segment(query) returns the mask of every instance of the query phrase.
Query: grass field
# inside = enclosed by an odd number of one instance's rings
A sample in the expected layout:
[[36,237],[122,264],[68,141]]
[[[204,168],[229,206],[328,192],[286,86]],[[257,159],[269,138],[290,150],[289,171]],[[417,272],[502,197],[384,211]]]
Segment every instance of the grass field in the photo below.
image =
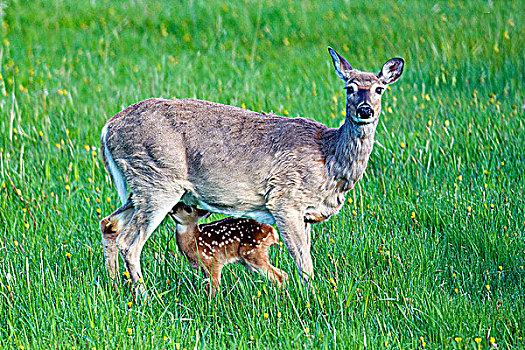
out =
[[[136,349],[299,348],[360,349],[525,348],[525,163],[524,90],[525,5],[524,1],[265,1],[197,0],[185,2],[72,0],[34,1],[1,1],[0,97],[0,349]],[[225,271],[220,295],[213,301],[206,300],[203,276],[193,271],[176,249],[172,222],[165,220],[144,249],[143,262],[153,300],[138,306],[124,281],[118,294],[111,289],[104,265],[98,221],[120,204],[99,154],[99,134],[106,120],[128,105],[150,97],[194,97],[282,115],[309,117],[336,128],[344,119],[344,92],[326,49],[330,44],[356,68],[378,72],[384,62],[397,55],[406,58],[405,74],[383,97],[383,111],[367,172],[338,215],[314,228],[313,254],[316,277],[312,284],[315,296],[303,289],[292,261],[284,247],[271,251],[276,265],[294,275],[287,291],[278,290],[263,278],[234,265]]]

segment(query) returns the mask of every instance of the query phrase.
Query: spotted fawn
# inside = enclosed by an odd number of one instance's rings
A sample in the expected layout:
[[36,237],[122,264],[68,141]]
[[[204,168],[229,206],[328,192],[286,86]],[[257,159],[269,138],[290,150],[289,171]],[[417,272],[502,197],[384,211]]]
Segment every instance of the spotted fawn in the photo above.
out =
[[208,211],[185,205],[181,202],[174,207],[170,214],[176,223],[176,241],[180,250],[189,261],[193,268],[197,269],[201,268],[210,280],[213,294],[218,290],[220,282],[222,269],[228,264],[239,262],[248,269],[265,275],[280,287],[289,278],[287,273],[271,265],[268,255],[268,248],[278,243],[279,237],[277,232],[271,225],[261,224],[251,219],[242,219],[228,218],[207,224],[198,225],[198,220],[209,215]]

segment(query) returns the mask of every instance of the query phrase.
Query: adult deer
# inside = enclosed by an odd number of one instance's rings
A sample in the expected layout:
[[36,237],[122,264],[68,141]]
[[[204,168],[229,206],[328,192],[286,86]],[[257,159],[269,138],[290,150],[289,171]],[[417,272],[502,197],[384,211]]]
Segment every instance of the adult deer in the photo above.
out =
[[181,200],[188,205],[198,205],[203,209],[232,216],[251,218],[263,223],[276,224],[283,239],[303,278],[313,277],[313,267],[310,249],[310,224],[325,220],[339,211],[344,202],[345,195],[363,175],[374,143],[374,136],[381,110],[381,97],[387,85],[395,82],[401,75],[404,63],[403,58],[394,58],[385,63],[379,74],[356,71],[342,56],[328,47],[338,77],[344,81],[347,93],[345,122],[339,129],[331,129],[315,121],[301,118],[292,119],[194,99],[169,100],[161,99],[149,99],[133,105],[114,115],[104,126],[101,136],[101,146],[106,167],[113,179],[123,206],[101,221],[102,236],[105,250],[106,264],[110,277],[114,280],[118,270],[118,249],[121,254],[132,281],[143,292],[140,256],[144,244],[166,215]]

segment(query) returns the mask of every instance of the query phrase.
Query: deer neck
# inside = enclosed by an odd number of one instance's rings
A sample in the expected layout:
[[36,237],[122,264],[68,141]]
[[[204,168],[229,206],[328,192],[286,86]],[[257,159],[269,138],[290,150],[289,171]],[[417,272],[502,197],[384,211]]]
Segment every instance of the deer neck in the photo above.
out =
[[187,225],[177,224],[176,229],[176,239],[177,245],[180,251],[189,259],[194,259],[198,255],[196,243],[200,232],[198,225]]
[[374,144],[374,137],[377,124],[377,120],[373,123],[361,125],[356,124],[347,119],[343,125],[335,132],[330,150],[331,158],[328,162],[329,172],[337,184],[342,187],[341,190],[346,191],[354,187],[355,183],[360,180],[364,173]]

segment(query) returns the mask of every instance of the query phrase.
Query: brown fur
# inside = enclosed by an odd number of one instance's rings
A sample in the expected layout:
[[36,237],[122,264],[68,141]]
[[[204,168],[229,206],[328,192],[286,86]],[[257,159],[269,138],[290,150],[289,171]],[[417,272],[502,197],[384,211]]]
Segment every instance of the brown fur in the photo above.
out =
[[269,262],[268,251],[269,247],[278,244],[278,234],[271,225],[262,224],[250,219],[242,219],[228,218],[208,224],[199,225],[197,221],[207,213],[195,208],[179,203],[169,215],[177,222],[176,242],[180,250],[194,268],[203,270],[211,283],[213,294],[219,288],[222,270],[227,264],[239,262],[251,270],[265,274],[270,280],[281,286],[288,277],[286,273],[275,267]]
[[390,59],[378,74],[359,72],[333,50],[329,49],[337,74],[347,87],[356,83],[356,91],[347,93],[345,123],[338,129],[331,129],[315,121],[302,118],[287,118],[245,110],[237,107],[190,99],[175,100],[151,99],[140,102],[118,113],[108,121],[102,132],[101,141],[105,163],[115,183],[122,201],[126,201],[128,188],[133,196],[131,203],[111,214],[109,218],[117,216],[115,232],[121,232],[116,239],[111,235],[103,236],[108,269],[112,279],[116,272],[117,244],[133,282],[138,282],[142,277],[140,257],[144,244],[169,211],[180,201],[229,216],[250,218],[269,224],[275,223],[303,278],[313,277],[313,266],[310,250],[310,223],[325,220],[339,211],[345,200],[345,195],[363,175],[374,144],[374,137],[380,114],[382,92],[377,90],[396,81],[402,73],[403,60],[399,58]]

